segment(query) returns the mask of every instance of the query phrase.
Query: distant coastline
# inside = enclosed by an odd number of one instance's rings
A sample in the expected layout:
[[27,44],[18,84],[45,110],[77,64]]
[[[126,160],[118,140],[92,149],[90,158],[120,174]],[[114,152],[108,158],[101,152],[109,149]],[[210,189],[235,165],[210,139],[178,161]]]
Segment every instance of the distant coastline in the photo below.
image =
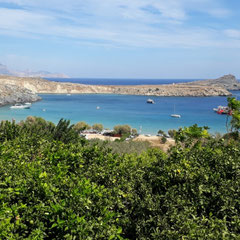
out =
[[114,86],[119,85],[160,85],[176,83],[182,83],[198,81],[200,79],[132,79],[124,78],[126,79],[114,78],[44,78],[44,79],[55,82],[63,82],[74,83],[90,85],[105,85],[103,86],[112,85]]
[[[6,76],[0,76],[1,94],[0,105],[12,104],[18,102],[23,102],[24,100],[33,101],[40,100],[35,94],[108,94],[131,95],[153,96],[184,97],[191,96],[196,97],[219,96],[230,96],[233,94],[229,91],[236,90],[240,90],[240,84],[234,76],[229,74],[217,79],[205,80],[173,80],[135,80],[119,79],[117,80],[105,79],[105,84],[108,83],[107,85],[101,84],[101,79],[99,84],[82,84],[83,80],[75,80],[81,83],[72,83],[73,80],[69,79],[56,79],[59,81],[47,80],[42,78]],[[9,94],[8,85],[17,87],[22,90],[12,94],[11,97],[7,97]],[[84,81],[91,81],[87,83],[92,83],[93,80],[86,80]],[[25,91],[29,91],[26,96]],[[149,83],[146,86],[145,83]]]
[[[116,85],[128,85],[126,86],[133,85],[161,85],[177,83],[184,83],[200,81],[202,80],[199,80],[204,78],[186,79],[150,79],[145,79],[121,78],[48,78],[44,77],[44,79],[55,82],[61,82],[74,83],[90,85],[105,85],[103,86],[111,85],[115,86]],[[239,79],[236,80],[240,83]]]
[[199,97],[208,96],[230,96],[231,94],[228,90],[240,90],[240,84],[233,75],[226,75],[218,79],[210,80],[199,81],[180,83],[165,84],[153,85],[150,84],[146,85],[90,85],[77,83],[65,82],[60,82],[50,81],[45,79],[39,78],[28,78],[8,76],[1,76],[0,79],[2,84],[10,84],[19,86],[25,88],[34,92],[35,93],[66,94],[109,94],[132,95],[157,96],[182,96],[180,97],[189,96]]

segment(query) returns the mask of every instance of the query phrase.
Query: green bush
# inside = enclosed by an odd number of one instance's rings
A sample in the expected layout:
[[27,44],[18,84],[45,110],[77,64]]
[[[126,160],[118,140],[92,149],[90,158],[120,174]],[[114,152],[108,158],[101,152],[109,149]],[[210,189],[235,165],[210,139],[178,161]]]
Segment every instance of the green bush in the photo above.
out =
[[158,133],[158,134],[163,136],[166,135],[164,131],[163,130],[159,130]]
[[[107,147],[98,143],[85,142],[77,135],[73,135],[73,128],[68,121],[62,120],[57,126],[41,122],[35,126],[32,121],[25,123],[5,122],[0,124],[0,134],[1,138],[0,153],[0,239],[211,239],[239,239],[240,233],[240,193],[239,189],[240,183],[240,145],[239,141],[230,141],[226,144],[222,139],[216,139],[206,135],[204,129],[200,129],[196,126],[180,130],[177,137],[181,137],[179,142],[166,154],[158,149],[150,149],[139,154],[117,154]],[[192,139],[192,144],[183,144],[185,139],[188,143]],[[44,137],[38,137],[37,130]],[[44,127],[52,129],[49,133]],[[196,141],[197,137],[202,140]]]
[[104,141],[96,139],[89,141],[89,145],[92,146],[97,145],[105,149],[105,150],[110,149],[111,149],[111,152],[116,153],[120,155],[125,154],[132,154],[130,153],[140,154],[145,151],[147,151],[150,147],[150,143],[145,141],[137,142],[139,141]]
[[100,132],[101,132],[104,128],[102,124],[94,124],[92,127],[92,129],[97,131]]
[[164,144],[167,142],[167,138],[164,136],[162,137],[161,138],[161,143]]
[[114,126],[114,132],[117,134],[129,136],[131,133],[131,127],[128,125],[118,125]]
[[174,137],[177,131],[173,129],[172,130],[168,130],[168,133],[171,138],[175,138]]
[[133,128],[131,129],[131,133],[133,136],[137,136],[138,134],[137,129]]
[[91,126],[86,123],[87,122],[82,121],[80,122],[79,122],[74,125],[74,129],[79,132],[83,132],[82,131],[91,129]]

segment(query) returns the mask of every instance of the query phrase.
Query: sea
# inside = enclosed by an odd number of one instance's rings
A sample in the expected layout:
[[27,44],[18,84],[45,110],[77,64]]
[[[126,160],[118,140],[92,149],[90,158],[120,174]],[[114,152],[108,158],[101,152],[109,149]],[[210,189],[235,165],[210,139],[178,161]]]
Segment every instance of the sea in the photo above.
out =
[[[72,125],[80,121],[84,121],[91,125],[95,123],[102,123],[105,128],[112,129],[116,125],[123,124],[127,124],[137,129],[139,133],[156,135],[159,129],[166,131],[177,128],[190,126],[197,123],[200,126],[208,126],[211,133],[226,133],[226,115],[219,115],[212,110],[219,105],[227,105],[227,97],[157,97],[153,96],[149,98],[154,100],[156,104],[147,104],[148,96],[121,95],[109,94],[74,94],[70,95],[62,94],[41,94],[42,100],[32,104],[31,109],[10,109],[10,106],[5,106],[0,108],[0,116],[1,120],[16,120],[17,122],[25,119],[29,116],[37,116],[42,117],[47,120],[56,123],[62,118],[71,120]],[[53,81],[100,85],[138,85],[147,84],[151,85],[158,84],[168,84],[194,81],[198,79],[104,79],[48,79]],[[240,97],[240,91],[232,91],[233,95],[239,99]],[[180,114],[182,118],[172,118],[170,114]]]

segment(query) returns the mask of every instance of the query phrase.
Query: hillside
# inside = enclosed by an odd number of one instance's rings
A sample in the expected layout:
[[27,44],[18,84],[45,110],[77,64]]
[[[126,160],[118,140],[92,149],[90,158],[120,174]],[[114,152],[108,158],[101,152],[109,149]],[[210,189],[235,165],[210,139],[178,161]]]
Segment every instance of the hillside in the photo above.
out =
[[216,79],[204,80],[187,83],[190,84],[194,84],[204,86],[218,86],[223,87],[228,90],[240,90],[240,83],[239,83],[234,75],[228,74]]
[[34,102],[40,100],[41,98],[31,91],[25,88],[20,87],[9,84],[0,84],[0,106],[6,105],[9,104],[19,103],[30,102]]
[[44,79],[38,78],[28,78],[8,76],[0,76],[0,82],[6,84],[11,84],[26,88],[36,93],[42,93],[65,94],[112,94],[135,95],[158,96],[195,96],[199,97],[206,96],[228,96],[232,94],[222,86],[212,85],[204,85],[192,83],[190,84],[177,84],[159,85],[119,86],[115,86],[107,85],[109,86],[91,85],[77,84],[71,83],[57,82],[49,81]]
[[70,77],[65,74],[61,73],[53,73],[46,71],[33,71],[29,70],[23,71],[17,71],[10,69],[6,66],[0,63],[0,75],[18,76],[19,77],[35,77],[58,78],[68,78]]

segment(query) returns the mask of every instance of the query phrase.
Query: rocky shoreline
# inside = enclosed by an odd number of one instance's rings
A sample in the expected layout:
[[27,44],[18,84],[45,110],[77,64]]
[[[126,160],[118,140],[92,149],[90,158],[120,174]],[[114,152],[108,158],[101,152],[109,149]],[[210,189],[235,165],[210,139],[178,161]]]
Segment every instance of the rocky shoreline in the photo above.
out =
[[41,98],[36,94],[29,90],[25,88],[20,87],[15,85],[7,84],[0,84],[0,106],[2,106],[10,104],[20,103],[31,102],[35,102],[41,100]]
[[134,95],[157,96],[177,96],[181,97],[188,96],[198,97],[211,96],[228,96],[233,95],[228,90],[240,90],[240,84],[233,75],[226,75],[220,78],[211,80],[196,81],[189,83],[170,84],[160,85],[141,85],[121,86],[89,85],[61,82],[55,82],[39,78],[32,78],[8,76],[0,76],[0,106],[8,104],[12,104],[18,102],[32,102],[40,100],[40,97],[36,95],[45,93],[46,94],[111,94]]

